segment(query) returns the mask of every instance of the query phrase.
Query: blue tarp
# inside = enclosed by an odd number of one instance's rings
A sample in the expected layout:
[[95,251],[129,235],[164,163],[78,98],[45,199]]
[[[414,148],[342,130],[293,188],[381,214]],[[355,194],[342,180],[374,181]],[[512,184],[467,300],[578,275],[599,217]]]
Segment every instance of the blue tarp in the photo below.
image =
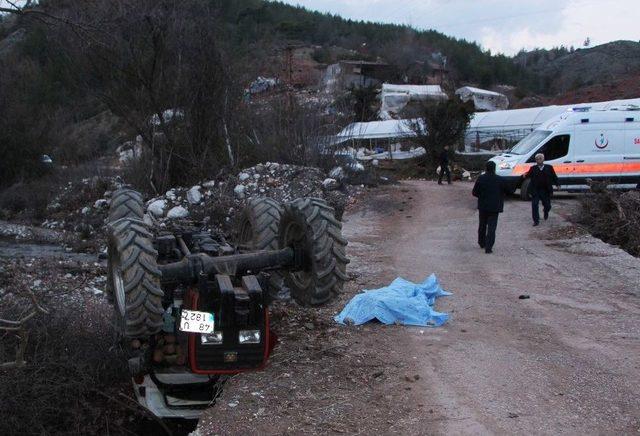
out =
[[451,295],[451,293],[443,290],[439,283],[435,274],[431,274],[426,280],[417,284],[401,278],[397,278],[388,286],[374,290],[366,290],[362,293],[354,296],[341,312],[334,318],[336,322],[343,324],[347,323],[359,325],[375,319],[385,324],[392,324],[397,323],[406,325],[427,326],[439,326],[445,323],[449,318],[449,314],[437,312],[432,308],[437,297]]

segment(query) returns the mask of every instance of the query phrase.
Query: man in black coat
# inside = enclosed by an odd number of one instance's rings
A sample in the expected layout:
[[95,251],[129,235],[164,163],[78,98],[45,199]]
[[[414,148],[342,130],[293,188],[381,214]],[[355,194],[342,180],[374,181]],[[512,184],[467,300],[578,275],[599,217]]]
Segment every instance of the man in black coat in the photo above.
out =
[[448,184],[451,184],[451,174],[449,168],[449,146],[445,144],[444,149],[440,155],[439,163],[441,171],[439,175],[438,184],[442,184],[442,180],[445,173],[446,173],[447,177]]
[[479,222],[478,233],[478,243],[480,247],[485,249],[485,253],[492,253],[492,248],[495,241],[495,233],[497,225],[499,213],[503,213],[504,196],[509,193],[509,189],[503,178],[495,174],[496,167],[495,162],[489,161],[486,165],[486,171],[476,181],[472,192],[473,196],[478,197]]
[[544,219],[547,221],[551,207],[551,198],[553,191],[553,185],[559,186],[558,178],[552,165],[544,164],[544,156],[541,152],[535,155],[536,162],[523,177],[530,180],[528,187],[528,192],[531,196],[532,202],[532,210],[533,226],[538,226],[540,218],[539,213],[539,202],[543,203]]

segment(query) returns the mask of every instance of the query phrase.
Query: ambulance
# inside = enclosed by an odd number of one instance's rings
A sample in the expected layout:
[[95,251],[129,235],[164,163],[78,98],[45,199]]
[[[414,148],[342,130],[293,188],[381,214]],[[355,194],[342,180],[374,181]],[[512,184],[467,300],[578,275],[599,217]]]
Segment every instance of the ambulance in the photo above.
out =
[[526,200],[529,180],[521,178],[535,162],[535,154],[544,153],[546,163],[553,165],[560,182],[560,190],[569,191],[587,190],[589,180],[606,182],[610,188],[618,188],[627,189],[640,188],[640,106],[626,105],[605,110],[592,110],[588,107],[583,107],[571,109],[545,122],[520,141],[511,149],[491,159],[496,163],[496,173],[506,178],[513,192],[519,189],[521,198]]

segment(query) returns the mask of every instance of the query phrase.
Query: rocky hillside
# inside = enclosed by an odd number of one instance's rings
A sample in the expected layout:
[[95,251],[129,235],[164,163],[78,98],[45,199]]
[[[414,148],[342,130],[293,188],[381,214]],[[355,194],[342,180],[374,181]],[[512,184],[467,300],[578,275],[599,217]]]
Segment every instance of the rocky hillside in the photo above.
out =
[[581,102],[590,102],[603,101],[617,99],[628,99],[640,97],[640,70],[636,73],[624,74],[622,78],[612,80],[608,80],[603,83],[598,83],[593,85],[589,85],[570,90],[564,93],[555,95],[544,103],[548,104],[571,104]]
[[[560,49],[548,50],[537,50],[530,52],[521,52],[513,60],[534,74],[541,80],[549,95],[569,93],[583,88],[601,85],[605,87],[613,82],[624,80],[633,74],[640,73],[640,42],[628,41],[616,41],[589,48],[573,50]],[[616,94],[625,91],[623,87],[611,93],[599,92],[606,98],[624,98]]]

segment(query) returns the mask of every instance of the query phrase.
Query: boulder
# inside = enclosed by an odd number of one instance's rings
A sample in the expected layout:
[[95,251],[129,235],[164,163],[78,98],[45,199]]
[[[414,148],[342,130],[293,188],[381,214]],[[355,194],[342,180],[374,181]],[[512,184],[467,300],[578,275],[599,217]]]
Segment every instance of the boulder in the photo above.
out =
[[166,201],[162,199],[160,199],[152,202],[148,205],[147,210],[152,214],[157,217],[162,217],[164,214],[164,210],[166,207]]
[[323,188],[326,190],[333,190],[338,189],[339,185],[338,181],[332,178],[326,178],[322,183]]
[[241,172],[238,177],[241,182],[245,181],[251,177],[248,173],[242,172]]
[[238,199],[244,199],[245,197],[245,191],[246,189],[244,185],[240,185],[239,183],[234,189],[234,193]]
[[187,199],[189,203],[194,205],[200,203],[202,199],[202,195],[200,191],[200,186],[192,186],[187,193]]
[[189,214],[188,210],[181,206],[176,206],[169,210],[167,214],[167,218],[172,219],[186,218]]
[[165,197],[170,200],[176,200],[177,196],[176,197],[175,189],[171,189],[165,193]]
[[213,188],[215,185],[215,181],[211,180],[212,181],[207,181],[201,184],[205,188]]
[[94,208],[99,209],[107,209],[109,206],[109,201],[105,199],[98,199],[94,204]]

